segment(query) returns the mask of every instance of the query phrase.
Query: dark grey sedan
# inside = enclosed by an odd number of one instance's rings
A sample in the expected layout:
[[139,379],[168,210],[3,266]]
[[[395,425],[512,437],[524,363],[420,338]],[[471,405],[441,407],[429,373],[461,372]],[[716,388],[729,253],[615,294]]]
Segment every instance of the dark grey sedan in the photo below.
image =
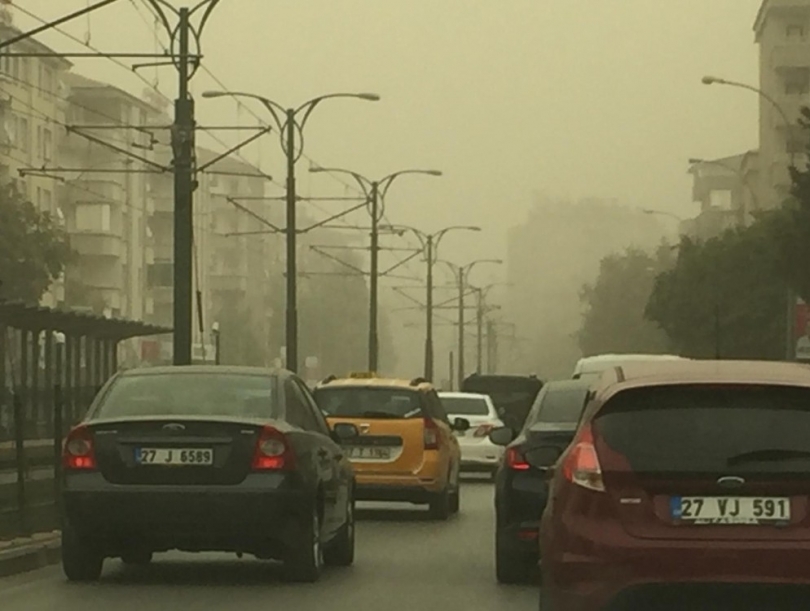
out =
[[155,553],[169,550],[230,552],[283,561],[287,578],[297,581],[317,581],[324,564],[350,565],[354,557],[354,473],[339,444],[359,434],[354,425],[339,425],[331,432],[305,384],[291,372],[242,367],[192,366],[136,369],[115,375],[100,392],[83,421],[69,433],[63,449],[63,499],[65,518],[62,534],[63,569],[69,580],[87,581],[99,579],[104,558],[118,557],[131,564],[147,564]]

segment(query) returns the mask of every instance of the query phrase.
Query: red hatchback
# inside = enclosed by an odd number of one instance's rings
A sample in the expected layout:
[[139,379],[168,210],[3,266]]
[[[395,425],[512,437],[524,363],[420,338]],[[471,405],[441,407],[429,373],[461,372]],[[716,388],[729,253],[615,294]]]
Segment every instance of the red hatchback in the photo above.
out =
[[777,608],[799,595],[790,608],[810,608],[810,368],[799,364],[734,361],[691,361],[680,363],[626,366],[607,372],[592,392],[574,441],[557,461],[550,488],[550,499],[541,522],[542,575],[541,606],[542,611],[612,611],[620,609],[702,608]]

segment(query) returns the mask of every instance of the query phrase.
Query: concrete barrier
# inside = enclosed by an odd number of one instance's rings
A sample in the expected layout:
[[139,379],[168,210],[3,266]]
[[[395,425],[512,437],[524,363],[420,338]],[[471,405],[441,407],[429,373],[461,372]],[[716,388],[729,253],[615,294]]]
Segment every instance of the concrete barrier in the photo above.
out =
[[0,541],[0,577],[4,577],[34,570],[60,562],[61,556],[61,544],[60,535],[58,531],[43,533],[38,533],[30,537],[14,539],[9,541]]

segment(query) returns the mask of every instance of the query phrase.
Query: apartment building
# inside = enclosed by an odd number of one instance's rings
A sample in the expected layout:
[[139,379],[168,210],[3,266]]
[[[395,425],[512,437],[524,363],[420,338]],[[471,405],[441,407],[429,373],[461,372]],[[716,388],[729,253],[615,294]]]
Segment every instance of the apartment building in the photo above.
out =
[[791,183],[788,168],[791,162],[803,163],[807,140],[805,131],[797,122],[801,107],[810,105],[810,0],[764,0],[754,23],[755,39],[759,46],[760,78],[759,87],[764,94],[760,100],[759,145],[760,177],[762,205],[768,209],[777,206],[788,197]]
[[[4,57],[0,58],[0,183],[14,182],[22,193],[40,209],[49,212],[59,219],[64,218],[58,204],[60,185],[59,178],[32,169],[52,166],[63,135],[67,107],[62,77],[73,66],[68,60],[56,57]],[[0,41],[19,35],[20,30],[15,27],[8,6],[0,4]],[[46,54],[55,52],[36,40],[28,38],[9,48],[10,53]],[[64,300],[64,285],[60,280],[43,298],[43,305],[53,307]],[[19,170],[30,170],[22,176]]]

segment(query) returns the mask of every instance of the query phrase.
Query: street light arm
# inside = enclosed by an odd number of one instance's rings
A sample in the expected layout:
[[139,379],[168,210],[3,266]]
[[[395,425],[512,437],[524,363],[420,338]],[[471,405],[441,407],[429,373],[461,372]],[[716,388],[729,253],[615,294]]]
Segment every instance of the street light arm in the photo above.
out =
[[300,121],[300,128],[302,131],[308,119],[315,108],[324,100],[338,98],[353,98],[370,101],[377,101],[381,98],[378,94],[362,93],[333,93],[320,96],[310,100],[300,105],[294,112],[295,115],[303,111],[303,116]]
[[770,103],[777,111],[780,115],[785,125],[786,129],[790,130],[791,123],[781,105],[771,96],[762,90],[754,86],[739,82],[716,77],[704,77],[703,83],[708,85],[713,84],[718,84],[741,88],[754,92]]
[[393,184],[394,180],[400,176],[407,174],[420,174],[432,176],[441,176],[441,172],[435,170],[415,169],[408,169],[392,173],[378,181],[378,184],[382,187],[380,196],[383,201],[389,188]]
[[439,231],[433,234],[434,242],[434,249],[437,249],[443,238],[446,234],[452,231],[462,231],[460,230],[469,231],[480,232],[482,227],[474,226],[465,226],[459,225],[457,226],[452,226],[446,227]]
[[370,188],[372,184],[370,180],[358,173],[350,170],[339,168],[327,168],[325,167],[318,166],[310,168],[310,173],[337,173],[351,175],[361,188],[367,200],[371,198]]
[[256,100],[262,103],[272,115],[280,132],[283,134],[286,121],[282,121],[280,114],[286,116],[286,110],[279,104],[265,97],[252,93],[239,91],[235,92],[227,91],[205,91],[202,95],[203,98],[215,98],[224,97],[243,98]]
[[221,0],[202,0],[189,12],[192,15],[201,8],[206,7],[200,22],[198,29],[199,34],[201,34],[214,8],[219,4]]

